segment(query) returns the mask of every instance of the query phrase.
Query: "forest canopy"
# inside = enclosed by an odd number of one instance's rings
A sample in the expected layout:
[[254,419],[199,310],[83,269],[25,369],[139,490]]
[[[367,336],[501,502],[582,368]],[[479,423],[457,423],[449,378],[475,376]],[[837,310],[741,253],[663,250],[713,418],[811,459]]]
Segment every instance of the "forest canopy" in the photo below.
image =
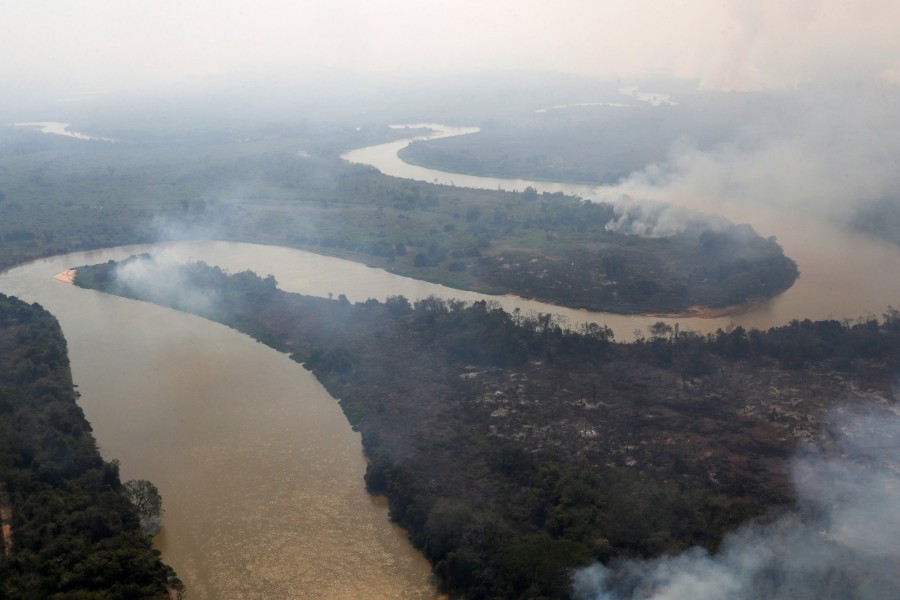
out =
[[0,512],[4,512],[4,552],[0,557],[0,597],[12,599],[89,598],[116,600],[168,600],[170,590],[179,591],[182,585],[171,569],[161,562],[159,552],[151,548],[150,539],[139,530],[139,514],[129,500],[120,481],[118,462],[102,460],[90,427],[79,405],[71,378],[65,340],[55,318],[37,304],[29,304],[0,293]]

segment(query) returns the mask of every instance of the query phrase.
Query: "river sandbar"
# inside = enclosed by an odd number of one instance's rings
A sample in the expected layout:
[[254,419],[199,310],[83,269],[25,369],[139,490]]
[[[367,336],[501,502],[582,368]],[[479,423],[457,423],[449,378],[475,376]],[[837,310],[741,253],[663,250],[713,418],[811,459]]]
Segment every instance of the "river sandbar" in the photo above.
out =
[[68,269],[54,276],[53,278],[58,281],[69,284],[73,284],[77,271],[76,269]]

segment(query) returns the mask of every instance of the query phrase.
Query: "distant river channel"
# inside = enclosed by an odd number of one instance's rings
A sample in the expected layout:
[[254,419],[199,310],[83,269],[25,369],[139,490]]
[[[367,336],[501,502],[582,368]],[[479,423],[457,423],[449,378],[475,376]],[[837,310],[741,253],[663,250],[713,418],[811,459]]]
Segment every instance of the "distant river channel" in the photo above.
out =
[[[310,374],[286,356],[224,326],[166,308],[77,288],[54,281],[52,276],[71,267],[123,258],[140,252],[164,252],[185,260],[201,260],[234,272],[246,269],[275,276],[284,290],[322,296],[345,294],[352,302],[401,294],[413,300],[431,295],[475,300],[484,296],[393,275],[352,262],[286,248],[206,240],[125,247],[58,256],[26,264],[0,274],[0,292],[41,304],[58,318],[68,342],[74,380],[104,457],[120,459],[123,479],[148,478],[159,486],[165,505],[164,527],[155,544],[186,583],[190,599],[436,598],[426,560],[410,546],[403,531],[390,525],[385,504],[364,492],[365,463],[358,434],[352,431],[336,403]],[[747,312],[720,319],[670,319],[685,328],[707,332],[734,324],[764,328],[798,318],[849,318],[882,312],[889,304],[900,305],[900,251],[888,244],[824,224],[759,213],[738,221],[752,223],[762,235],[775,235],[800,266],[801,278],[788,292]],[[486,188],[562,190],[588,197],[589,188],[532,182],[467,177],[410,167],[395,157],[403,142],[366,148],[347,155],[348,160],[370,163],[388,174]],[[570,310],[511,297],[493,298],[508,310],[555,312],[571,323],[591,321],[608,324],[622,341],[659,319]]]
[[[650,189],[633,189],[517,179],[493,178],[445,172],[409,164],[399,158],[396,153],[414,140],[464,135],[477,132],[479,128],[450,126],[439,124],[417,124],[400,127],[427,127],[435,133],[351,151],[342,156],[346,160],[375,167],[387,175],[446,185],[494,190],[521,191],[530,186],[541,192],[560,192],[596,200],[613,199],[625,193],[634,193],[708,213],[719,214],[736,223],[749,223],[763,237],[775,236],[787,255],[799,265],[800,277],[790,289],[775,298],[740,313],[717,319],[663,319],[669,322],[679,322],[682,328],[706,332],[727,327],[731,324],[762,329],[785,324],[793,319],[842,319],[881,314],[890,305],[900,309],[900,248],[878,238],[844,228],[816,217],[813,210],[777,210],[770,206],[741,205],[725,197],[706,198],[685,193],[671,193]],[[588,320],[606,323],[613,328],[619,340],[629,340],[634,329],[641,329],[661,319],[552,309],[575,321]]]

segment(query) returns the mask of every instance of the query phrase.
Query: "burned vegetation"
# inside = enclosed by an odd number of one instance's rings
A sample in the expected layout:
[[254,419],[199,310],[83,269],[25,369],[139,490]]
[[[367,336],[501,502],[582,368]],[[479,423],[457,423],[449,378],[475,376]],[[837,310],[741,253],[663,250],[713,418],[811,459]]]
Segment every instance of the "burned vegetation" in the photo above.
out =
[[[882,409],[890,404],[891,375],[900,368],[900,315],[891,309],[883,318],[841,323],[798,321],[765,332],[738,328],[704,336],[658,323],[637,343],[617,343],[608,327],[591,324],[569,329],[550,315],[509,313],[492,304],[428,298],[411,303],[402,296],[356,303],[310,297],[278,291],[274,280],[247,272],[231,275],[200,263],[178,267],[196,287],[179,298],[207,296],[199,314],[241,330],[301,362],[324,383],[361,435],[370,462],[365,480],[370,492],[387,496],[392,518],[406,528],[413,543],[429,558],[444,590],[472,598],[568,598],[571,570],[595,560],[656,556],[698,545],[715,550],[725,533],[752,518],[767,518],[788,507],[793,494],[787,469],[789,455],[808,440],[824,440],[828,412],[846,404]],[[80,269],[76,283],[139,298],[153,297],[116,279],[113,263]],[[198,310],[176,298],[151,298],[184,310]]]

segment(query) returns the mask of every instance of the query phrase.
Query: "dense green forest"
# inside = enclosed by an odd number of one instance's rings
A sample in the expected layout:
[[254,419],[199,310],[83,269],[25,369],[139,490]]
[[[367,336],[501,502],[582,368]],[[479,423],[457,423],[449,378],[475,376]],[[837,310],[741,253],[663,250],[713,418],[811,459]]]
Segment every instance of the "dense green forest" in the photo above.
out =
[[[470,598],[568,598],[571,570],[594,560],[657,556],[698,545],[715,550],[725,533],[752,518],[766,519],[789,506],[792,496],[786,460],[800,445],[811,440],[826,442],[827,413],[842,402],[879,411],[891,400],[892,375],[900,368],[900,314],[890,308],[883,317],[847,321],[798,321],[766,331],[731,329],[706,336],[657,323],[637,343],[616,343],[609,328],[591,323],[568,328],[547,314],[508,313],[486,301],[471,303],[430,298],[411,303],[402,296],[356,303],[308,297],[279,291],[275,279],[246,272],[230,275],[201,263],[172,267],[143,256],[148,278],[129,286],[116,278],[116,262],[79,269],[76,284],[194,311],[198,292],[209,299],[198,314],[231,326],[287,353],[313,371],[340,403],[351,424],[359,430],[370,462],[365,479],[370,492],[387,496],[391,517],[408,531],[412,542],[429,558],[444,590]],[[152,281],[171,276],[169,268],[179,268],[194,287],[175,297],[162,295]]]
[[169,590],[180,590],[181,584],[140,531],[137,511],[126,495],[119,478],[118,463],[102,461],[90,427],[76,401],[77,397],[70,375],[66,344],[56,320],[43,307],[0,294],[0,509],[11,532],[0,556],[0,598],[44,600],[57,598],[127,600],[169,598]]
[[[223,239],[283,245],[344,257],[411,277],[493,294],[511,293],[567,306],[626,313],[684,313],[695,307],[731,307],[774,296],[792,285],[798,270],[774,239],[762,239],[752,229],[686,211],[678,218],[686,224],[674,233],[648,236],[620,234],[608,224],[623,218],[611,204],[587,202],[560,194],[514,193],[456,188],[387,177],[370,168],[346,163],[339,158],[341,150],[402,135],[388,127],[369,130],[312,126],[287,128],[278,135],[223,134],[174,137],[166,142],[146,135],[116,144],[62,138],[24,130],[0,129],[0,269],[42,256],[95,248],[172,239]],[[653,231],[657,215],[639,210],[623,217]]]

